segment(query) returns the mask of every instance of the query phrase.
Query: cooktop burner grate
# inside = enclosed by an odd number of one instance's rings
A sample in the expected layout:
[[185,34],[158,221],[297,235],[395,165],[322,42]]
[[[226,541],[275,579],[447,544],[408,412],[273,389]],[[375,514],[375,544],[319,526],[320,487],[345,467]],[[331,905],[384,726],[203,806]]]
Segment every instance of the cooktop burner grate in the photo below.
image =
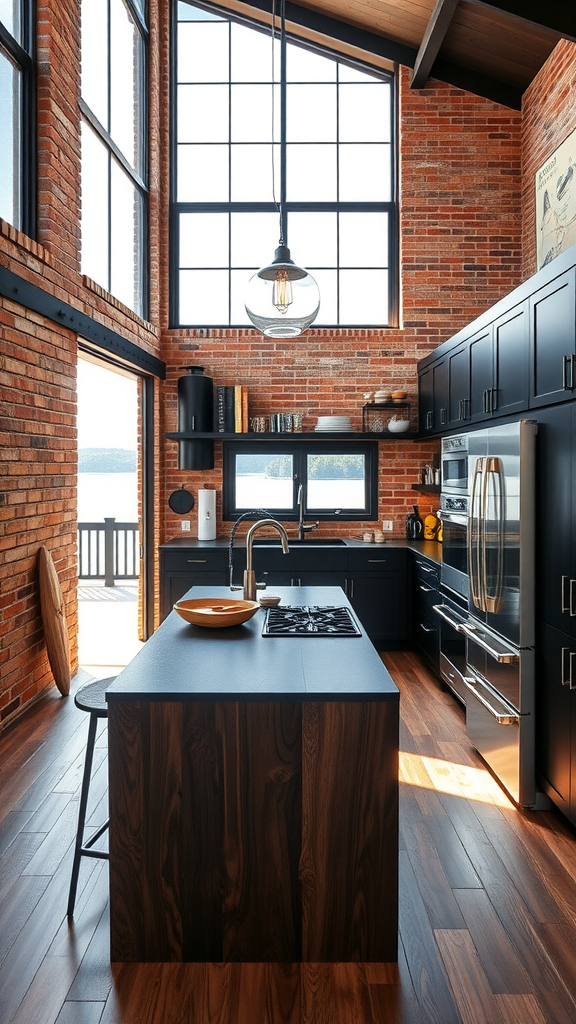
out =
[[327,606],[286,606],[282,607],[269,608],[266,614],[262,636],[362,636],[355,620],[347,607]]

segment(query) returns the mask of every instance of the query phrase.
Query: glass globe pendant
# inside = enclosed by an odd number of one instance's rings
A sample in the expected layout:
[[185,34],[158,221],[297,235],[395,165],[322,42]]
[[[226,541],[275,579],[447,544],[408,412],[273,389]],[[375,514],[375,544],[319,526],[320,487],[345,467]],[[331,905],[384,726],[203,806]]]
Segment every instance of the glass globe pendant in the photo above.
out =
[[[280,234],[279,243],[272,262],[253,275],[248,284],[245,306],[247,314],[254,326],[266,336],[273,338],[296,338],[314,322],[319,310],[320,296],[316,281],[308,271],[295,264],[286,243],[286,188],[285,175],[286,153],[286,63],[285,0],[280,0],[280,51],[281,61],[280,84],[281,106],[280,116],[281,136],[280,140],[281,198],[277,206],[280,218]],[[274,39],[276,15],[274,0],[272,2],[272,143],[274,147]],[[272,185],[275,204],[274,166],[273,162],[272,169]]]
[[320,299],[319,289],[315,280],[305,269],[296,265],[290,257],[290,250],[281,242],[276,251],[272,263],[258,271],[249,281],[246,300],[246,311],[251,321],[265,336],[275,338],[293,338],[298,336],[309,327],[316,317],[319,309]]

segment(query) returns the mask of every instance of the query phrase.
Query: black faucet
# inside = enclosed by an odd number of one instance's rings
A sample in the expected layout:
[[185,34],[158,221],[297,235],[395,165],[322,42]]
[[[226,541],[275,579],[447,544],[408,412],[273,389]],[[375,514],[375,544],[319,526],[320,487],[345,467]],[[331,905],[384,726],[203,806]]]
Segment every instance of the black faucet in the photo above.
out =
[[305,502],[304,497],[304,489],[302,484],[300,484],[298,490],[297,502],[299,510],[299,515],[298,538],[301,541],[305,539],[306,532],[314,530],[319,527],[319,521],[312,523],[304,523],[304,506]]

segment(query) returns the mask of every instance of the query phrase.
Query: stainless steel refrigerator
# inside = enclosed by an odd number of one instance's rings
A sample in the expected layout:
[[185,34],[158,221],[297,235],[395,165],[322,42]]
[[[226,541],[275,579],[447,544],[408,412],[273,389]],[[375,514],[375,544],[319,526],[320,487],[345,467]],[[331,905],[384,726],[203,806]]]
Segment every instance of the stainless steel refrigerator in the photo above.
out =
[[524,420],[468,434],[468,492],[467,563],[470,589],[467,614],[462,613],[452,625],[466,637],[465,695],[467,732],[472,742],[515,801],[524,806],[536,806],[534,741],[535,637],[534,595],[535,585],[535,442],[537,426],[533,421]]

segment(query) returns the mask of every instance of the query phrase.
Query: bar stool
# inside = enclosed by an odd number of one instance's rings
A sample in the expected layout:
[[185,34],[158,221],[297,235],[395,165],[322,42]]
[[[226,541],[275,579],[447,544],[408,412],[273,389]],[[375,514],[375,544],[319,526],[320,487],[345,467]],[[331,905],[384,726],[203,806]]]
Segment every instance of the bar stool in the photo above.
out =
[[72,916],[74,911],[81,857],[85,856],[94,858],[109,859],[109,854],[105,851],[92,850],[92,846],[103,834],[109,826],[109,819],[84,843],[84,830],[97,726],[97,719],[107,718],[107,706],[104,694],[116,677],[107,677],[90,683],[79,689],[74,698],[75,705],[81,710],[90,713],[90,719],[80,799],[77,831],[67,911],[67,916]]

